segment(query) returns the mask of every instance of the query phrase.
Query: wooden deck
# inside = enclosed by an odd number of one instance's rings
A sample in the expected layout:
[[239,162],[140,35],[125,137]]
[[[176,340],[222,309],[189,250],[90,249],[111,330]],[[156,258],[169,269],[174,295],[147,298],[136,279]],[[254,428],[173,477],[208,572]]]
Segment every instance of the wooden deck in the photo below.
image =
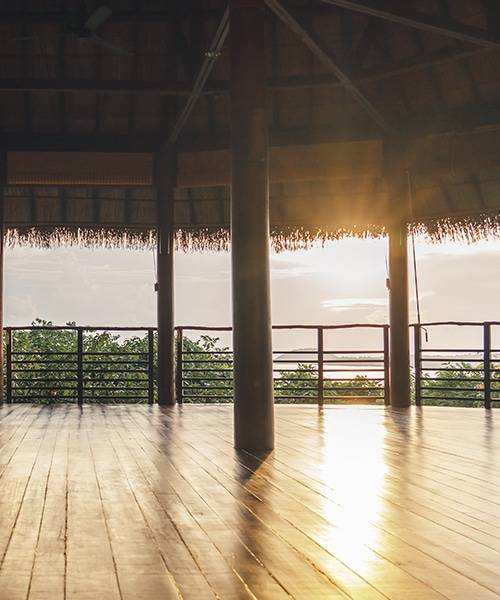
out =
[[421,412],[399,413],[381,408],[329,407],[320,415],[315,407],[277,406],[277,450],[265,459],[232,450],[231,406],[186,406],[174,410],[143,406],[74,407],[4,406],[0,411],[0,600],[76,600],[202,598],[336,598],[414,600],[454,599],[500,599],[500,433],[497,414],[477,409],[426,408]]

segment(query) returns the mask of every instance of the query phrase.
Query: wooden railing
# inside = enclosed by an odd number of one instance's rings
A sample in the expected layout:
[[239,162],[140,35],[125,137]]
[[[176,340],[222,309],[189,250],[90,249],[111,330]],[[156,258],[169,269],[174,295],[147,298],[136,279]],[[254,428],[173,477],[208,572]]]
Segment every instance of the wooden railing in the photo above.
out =
[[[389,403],[389,368],[388,357],[389,329],[387,325],[363,324],[343,325],[293,325],[273,326],[273,332],[286,331],[308,331],[314,335],[314,347],[303,350],[273,349],[274,392],[276,402],[314,402],[321,406],[325,403],[338,402],[375,403],[380,402]],[[232,331],[230,327],[211,327],[183,326],[177,328],[176,357],[176,393],[178,402],[193,401],[231,400],[233,393],[232,368],[233,359],[232,353],[228,348],[213,350],[191,349],[185,345],[186,333],[203,334],[219,334]],[[328,341],[325,334],[342,331],[373,330],[379,334],[377,348],[361,349],[342,349],[335,341],[335,335]]]
[[[154,338],[154,328],[118,327],[105,328],[68,326],[33,326],[29,327],[5,327],[5,390],[7,403],[22,402],[75,401],[80,405],[86,402],[153,402],[155,397]],[[122,335],[126,334],[143,335],[139,348],[121,348],[117,351],[96,349],[93,342],[102,333]],[[48,333],[58,334],[58,338],[46,350],[44,341],[36,337]]]
[[[450,321],[417,324],[413,325],[414,355],[415,404],[419,406],[431,403],[448,402],[475,404],[481,404],[489,410],[493,403],[500,402],[500,347],[495,348],[491,338],[495,328],[500,327],[500,322],[465,322]],[[455,333],[457,328],[470,328],[477,332],[478,343],[472,347],[447,347],[431,346],[423,341],[423,333],[426,338],[431,337],[441,328],[452,328]],[[452,334],[450,338],[456,337]]]
[[[146,327],[42,326],[5,328],[5,396],[7,402],[65,401],[70,402],[155,402],[157,397],[156,329]],[[273,326],[275,334],[305,332],[311,333],[311,344],[303,350],[273,349],[273,363],[275,398],[277,402],[331,403],[389,403],[389,325],[351,324],[347,325],[313,325]],[[413,392],[415,405],[444,403],[480,405],[490,408],[500,402],[500,343],[495,344],[495,333],[500,334],[500,322],[459,322],[452,321],[410,325],[413,331]],[[178,402],[231,402],[233,397],[233,357],[230,348],[214,342],[214,338],[230,334],[231,327],[180,326],[176,328],[176,396]],[[462,347],[448,343],[456,338],[455,332],[467,327],[477,331],[477,343]],[[99,335],[119,335],[120,342],[103,350],[99,345]],[[359,350],[359,331],[370,332],[372,343]],[[36,337],[48,333],[59,334],[55,344],[47,344]],[[444,337],[446,344],[432,344],[439,336],[438,332],[446,327],[454,330]],[[358,343],[345,337],[356,331]],[[202,335],[208,336],[206,345],[198,341]]]

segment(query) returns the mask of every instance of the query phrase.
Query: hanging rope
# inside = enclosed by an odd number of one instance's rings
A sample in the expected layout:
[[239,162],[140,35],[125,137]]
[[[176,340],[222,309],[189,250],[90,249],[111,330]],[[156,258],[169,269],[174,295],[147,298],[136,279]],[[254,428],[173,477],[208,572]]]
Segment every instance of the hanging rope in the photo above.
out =
[[158,275],[157,271],[156,254],[156,250],[154,247],[152,250],[153,264],[154,284],[154,289],[157,293],[158,289]]
[[[418,273],[417,265],[416,252],[415,235],[412,229],[411,234],[412,255],[414,279],[415,293],[416,300],[417,320],[418,326],[425,332],[425,341],[428,342],[428,333],[427,329],[421,327],[421,308]],[[412,184],[411,173],[407,170],[408,193],[410,208],[410,213],[413,218],[413,210],[414,206],[413,199],[413,186]]]

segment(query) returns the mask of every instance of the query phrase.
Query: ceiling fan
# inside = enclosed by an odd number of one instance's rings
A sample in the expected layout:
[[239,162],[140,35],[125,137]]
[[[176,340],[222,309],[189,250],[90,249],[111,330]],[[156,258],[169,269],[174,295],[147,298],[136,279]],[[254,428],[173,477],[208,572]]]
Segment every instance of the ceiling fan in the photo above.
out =
[[[103,38],[96,32],[108,21],[112,14],[112,10],[107,5],[101,5],[88,14],[83,10],[77,20],[72,23],[66,23],[64,30],[59,36],[70,36],[74,38],[78,41],[89,42],[106,48],[117,54],[130,56],[134,54],[127,49],[112,43]],[[12,39],[19,41],[38,39],[38,36],[20,36]]]

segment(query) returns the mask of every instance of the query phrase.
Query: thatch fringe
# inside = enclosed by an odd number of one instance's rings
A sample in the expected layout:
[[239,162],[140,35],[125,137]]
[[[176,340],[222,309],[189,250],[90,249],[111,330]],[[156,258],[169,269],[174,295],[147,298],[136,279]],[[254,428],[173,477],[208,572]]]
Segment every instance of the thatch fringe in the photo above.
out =
[[23,228],[7,229],[5,235],[5,241],[8,246],[27,246],[37,248],[72,247],[103,248],[142,249],[146,250],[154,248],[156,244],[156,236],[154,231],[146,230],[133,230],[113,228],[64,228],[58,227],[52,228],[45,227],[41,228]]
[[[12,228],[6,230],[5,241],[8,246],[25,246],[43,248],[74,246],[93,248],[115,248],[141,250],[153,250],[156,246],[156,233],[155,229],[109,228],[83,228],[40,227],[38,228]],[[485,214],[474,216],[438,217],[431,219],[413,221],[409,226],[409,231],[423,236],[428,240],[434,242],[453,241],[471,243],[490,238],[500,238],[500,215]],[[272,247],[276,252],[308,249],[314,244],[351,237],[361,239],[382,237],[386,232],[384,226],[379,224],[368,224],[363,226],[319,227],[301,227],[295,226],[273,227],[271,234]],[[198,229],[181,228],[176,231],[175,240],[176,249],[187,252],[212,251],[227,251],[230,245],[230,235],[227,229],[206,227]]]
[[410,224],[410,230],[416,234],[422,235],[428,240],[432,242],[440,242],[451,241],[471,244],[485,239],[500,238],[500,215],[496,214],[485,214],[474,216],[462,216],[437,218],[424,221],[416,222]]

